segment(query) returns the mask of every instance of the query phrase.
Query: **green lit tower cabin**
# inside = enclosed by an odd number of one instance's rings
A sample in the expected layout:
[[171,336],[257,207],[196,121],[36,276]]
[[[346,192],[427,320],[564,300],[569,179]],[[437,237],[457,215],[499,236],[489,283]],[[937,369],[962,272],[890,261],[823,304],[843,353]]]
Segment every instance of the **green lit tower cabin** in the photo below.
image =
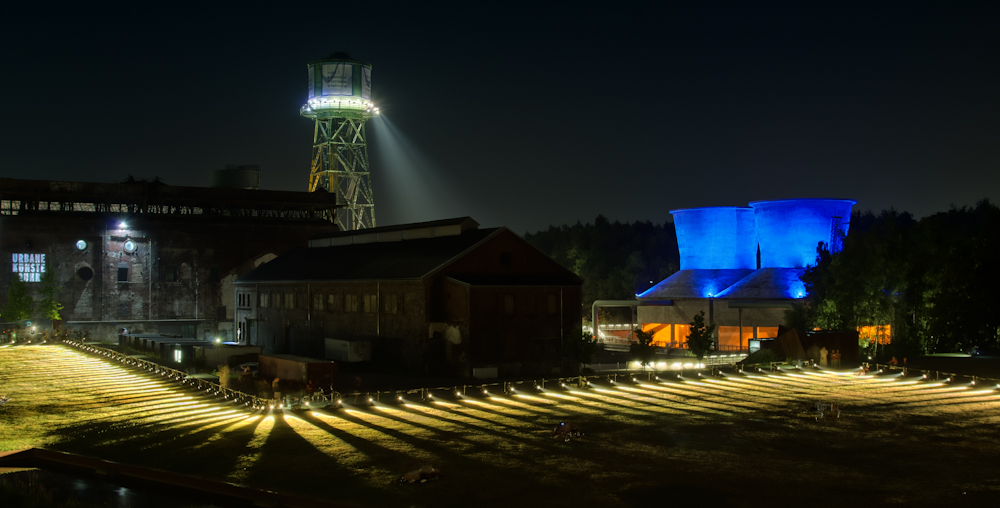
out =
[[355,230],[375,227],[374,205],[364,123],[379,113],[372,100],[371,65],[351,58],[345,53],[337,52],[327,58],[308,63],[308,99],[299,111],[302,116],[315,120],[313,148],[309,188],[310,193],[321,190],[336,194],[337,204],[344,206],[335,212],[334,221],[341,230]]

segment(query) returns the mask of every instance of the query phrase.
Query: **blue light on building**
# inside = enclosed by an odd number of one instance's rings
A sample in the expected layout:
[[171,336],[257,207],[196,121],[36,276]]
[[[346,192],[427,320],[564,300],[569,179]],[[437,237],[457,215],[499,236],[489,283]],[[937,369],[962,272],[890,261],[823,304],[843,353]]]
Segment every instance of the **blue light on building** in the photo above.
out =
[[821,241],[829,248],[839,245],[838,236],[847,234],[852,207],[857,201],[838,199],[790,199],[784,200],[750,202],[754,213],[761,258],[760,263],[761,268],[802,268],[815,263],[817,246]]
[[[817,245],[821,242],[835,253],[848,230],[852,207],[857,201],[841,199],[789,199],[751,202],[749,207],[710,207],[672,210],[680,256],[681,270],[636,296],[640,298],[719,298],[777,300],[798,299],[807,297],[806,289],[800,278],[806,267],[815,263]],[[760,265],[758,270],[757,255],[758,245],[760,252]]]
[[714,270],[731,269],[755,269],[757,243],[753,209],[746,207],[705,207],[699,208],[672,210],[680,257],[681,270],[696,269]]

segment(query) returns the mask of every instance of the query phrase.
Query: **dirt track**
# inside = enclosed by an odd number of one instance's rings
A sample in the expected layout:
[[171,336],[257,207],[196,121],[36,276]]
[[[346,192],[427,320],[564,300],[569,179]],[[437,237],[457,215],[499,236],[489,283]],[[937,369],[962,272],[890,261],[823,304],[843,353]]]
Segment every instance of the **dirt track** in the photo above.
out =
[[[176,385],[61,346],[0,347],[0,390],[14,399],[0,410],[0,449],[40,446],[320,498],[351,506],[629,506],[704,503],[726,506],[759,506],[790,502],[819,506],[869,505],[992,506],[1000,492],[1000,472],[995,465],[1000,454],[1000,392],[980,385],[845,375],[819,371],[677,380],[487,397],[296,413],[252,413],[182,389]],[[425,484],[393,485],[395,475],[430,462],[442,471],[443,479]],[[568,418],[586,429],[588,437],[566,443],[549,438],[553,425]],[[797,410],[799,402],[840,401],[843,417],[815,419],[814,414]]]

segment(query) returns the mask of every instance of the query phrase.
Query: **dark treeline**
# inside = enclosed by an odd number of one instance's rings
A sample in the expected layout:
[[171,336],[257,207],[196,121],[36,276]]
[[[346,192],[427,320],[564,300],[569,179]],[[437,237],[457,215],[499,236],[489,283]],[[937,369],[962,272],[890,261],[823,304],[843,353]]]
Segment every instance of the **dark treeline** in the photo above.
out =
[[598,216],[592,225],[578,222],[572,226],[550,226],[548,230],[525,234],[527,241],[584,279],[583,294],[583,303],[588,312],[593,301],[599,299],[632,299],[637,294],[670,275],[679,269],[679,256],[673,224],[669,222],[661,225],[654,224],[648,221],[631,223],[611,222],[603,216]]
[[[788,313],[788,325],[802,329],[853,329],[863,326],[891,326],[890,354],[970,351],[974,348],[1000,348],[1000,222],[1000,208],[985,200],[972,207],[955,208],[915,221],[910,214],[893,210],[854,214],[841,252],[832,255],[818,248],[817,264],[802,277],[811,297],[809,302]],[[868,344],[874,350],[876,342],[873,336]]]

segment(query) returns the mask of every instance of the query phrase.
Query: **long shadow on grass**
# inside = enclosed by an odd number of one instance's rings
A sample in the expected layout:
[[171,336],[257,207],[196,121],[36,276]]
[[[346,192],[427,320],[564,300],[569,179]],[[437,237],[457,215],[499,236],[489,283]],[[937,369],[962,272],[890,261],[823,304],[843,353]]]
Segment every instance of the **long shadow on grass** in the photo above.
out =
[[[623,401],[617,400],[603,400],[606,399],[621,399],[626,398],[617,394],[623,394],[628,392],[613,392],[613,394],[598,392],[582,392],[584,393],[574,395],[583,401],[610,406],[619,407],[628,410],[630,414],[635,414],[640,417],[646,417],[651,416],[662,417],[671,414],[655,409],[650,409],[627,404]],[[669,409],[681,413],[680,416],[693,415],[699,415],[701,414],[683,407],[675,407],[672,405],[666,405],[650,404],[639,400],[640,403],[658,408]],[[613,414],[622,414],[617,412]]]
[[[395,439],[406,444],[429,453],[434,453],[438,455],[445,454],[456,454],[456,452],[449,450],[436,442],[411,435],[396,429],[387,427],[351,414],[338,415],[346,421],[350,421]],[[434,451],[429,450],[424,444],[434,443]],[[494,432],[495,434],[510,438],[509,434]],[[473,445],[482,447],[482,444],[472,442]],[[485,429],[476,429],[481,432]],[[386,417],[380,414],[379,417]]]
[[[304,421],[331,435],[352,447],[360,453],[372,459],[379,458],[397,460],[408,458],[407,454],[385,447],[359,436],[338,428],[320,418],[314,416],[309,413],[297,416]],[[342,414],[322,411],[327,417],[349,421],[357,419]],[[351,421],[357,425],[368,427],[363,422]],[[283,422],[284,426],[288,424]]]
[[[692,404],[672,400],[662,397],[657,397],[650,394],[631,392],[623,389],[620,393],[619,397],[638,403],[655,408],[659,407],[681,411],[685,411],[689,413],[693,416],[706,416],[712,413],[722,413],[725,411],[714,409],[706,408]],[[634,406],[625,406],[635,410],[640,410],[648,412],[654,415],[660,415],[663,413],[650,409],[642,408]],[[663,404],[638,399],[644,397],[663,401]],[[581,401],[566,401],[571,403],[583,405]]]
[[[498,403],[475,401],[467,398],[466,403],[474,405],[466,407],[459,406],[468,411],[474,410],[497,415],[531,424],[537,425],[540,418],[551,418],[555,420],[579,417],[584,416],[588,417],[603,416],[606,412],[581,404],[574,404],[587,410],[580,410],[573,407],[567,407],[567,400],[561,399],[552,402],[551,407],[545,409],[554,414],[550,415],[537,415],[531,421],[525,417],[516,417],[502,411],[503,406],[497,406]],[[496,425],[496,421],[448,408],[449,411]],[[517,402],[524,403],[522,400]]]
[[274,418],[274,425],[259,450],[259,459],[249,466],[245,483],[285,491],[294,491],[313,496],[322,496],[327,497],[346,488],[361,491],[354,493],[382,497],[379,493],[384,490],[371,488],[370,484],[357,477],[358,470],[338,463],[336,459],[323,452],[301,435],[279,415]]
[[[666,396],[684,397],[688,400],[698,401],[713,405],[722,405],[723,409],[700,406],[717,411],[729,412],[733,415],[744,413],[762,411],[767,412],[775,411],[766,408],[782,407],[795,400],[785,397],[769,396],[767,401],[756,401],[743,399],[732,396],[733,391],[717,388],[711,385],[703,386],[668,382],[656,385],[651,388],[659,398]],[[744,411],[736,411],[728,408],[739,407]]]
[[[663,383],[641,395],[673,404],[683,404],[695,408],[698,412],[710,414],[726,414],[732,416],[741,413],[730,408],[734,406],[743,406],[743,400],[738,404],[722,401],[717,399],[733,400],[726,396],[705,393],[683,385],[668,383]],[[673,397],[684,397],[687,402],[676,401]],[[692,402],[703,402],[703,406]]]
[[[510,441],[516,441],[526,445],[535,445],[531,440],[517,437],[515,429],[508,432],[497,431],[473,425],[430,413],[426,413],[407,406],[399,411],[430,419],[438,420],[448,424],[455,425],[467,428],[472,431],[492,434]],[[400,422],[428,429],[437,432],[445,432],[428,425],[420,424],[397,415],[389,413],[385,413],[381,416]],[[447,431],[447,434],[463,441],[474,447],[481,447],[482,443],[477,442],[466,437],[459,432]],[[472,418],[471,415],[462,415]]]

